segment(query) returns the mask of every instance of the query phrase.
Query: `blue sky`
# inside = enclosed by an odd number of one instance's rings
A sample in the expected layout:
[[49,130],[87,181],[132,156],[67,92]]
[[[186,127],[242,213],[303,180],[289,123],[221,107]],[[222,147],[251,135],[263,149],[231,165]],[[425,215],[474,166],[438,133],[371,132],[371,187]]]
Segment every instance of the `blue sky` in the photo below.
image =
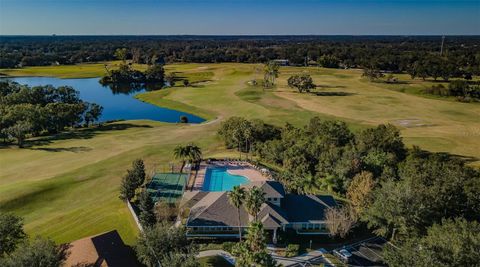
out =
[[355,35],[378,34],[403,35],[426,34],[434,35],[467,34],[480,34],[480,0],[463,1],[459,0],[351,0],[0,0],[0,34],[66,35],[71,34],[131,34],[135,35],[152,34],[271,34],[347,34]]

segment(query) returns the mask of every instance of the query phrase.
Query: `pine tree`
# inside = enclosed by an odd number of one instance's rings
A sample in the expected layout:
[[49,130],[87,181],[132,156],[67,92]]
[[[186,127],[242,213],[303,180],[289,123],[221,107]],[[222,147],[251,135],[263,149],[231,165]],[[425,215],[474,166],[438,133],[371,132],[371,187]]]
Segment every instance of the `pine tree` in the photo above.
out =
[[142,186],[145,181],[146,174],[145,173],[145,168],[143,160],[139,159],[137,159],[133,161],[132,166],[132,171],[131,171],[134,178],[134,184],[136,188],[139,188],[141,186]]
[[138,206],[140,210],[139,218],[140,222],[143,226],[150,226],[154,225],[156,221],[155,216],[153,212],[154,204],[149,194],[146,190],[143,190],[140,195],[139,198],[139,202]]
[[126,175],[122,178],[122,181],[120,191],[120,199],[130,201],[135,195],[136,186],[133,175],[131,171],[128,171]]

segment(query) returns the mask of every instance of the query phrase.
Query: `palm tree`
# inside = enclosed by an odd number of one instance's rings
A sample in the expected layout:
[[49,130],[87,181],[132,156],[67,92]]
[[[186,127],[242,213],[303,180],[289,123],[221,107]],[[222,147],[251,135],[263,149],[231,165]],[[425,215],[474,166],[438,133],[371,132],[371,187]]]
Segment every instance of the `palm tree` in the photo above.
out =
[[180,172],[183,172],[183,169],[189,156],[188,147],[189,146],[185,146],[179,145],[175,147],[174,151],[174,155],[175,159],[180,159],[182,160],[182,164]]
[[187,144],[188,152],[188,158],[191,163],[197,163],[201,161],[202,157],[202,153],[201,148],[196,145],[192,143],[188,145]]
[[302,193],[305,194],[311,193],[314,194],[318,188],[320,188],[322,184],[319,181],[316,177],[310,174],[309,174],[305,176],[301,183],[301,188],[300,188]]
[[265,65],[264,72],[264,81],[266,85],[269,85],[267,87],[271,85],[273,86],[275,83],[275,78],[278,77],[279,71],[279,66],[276,62],[272,61],[270,61]]
[[320,183],[319,186],[320,189],[325,190],[329,192],[333,192],[333,189],[335,185],[335,177],[332,175],[327,175],[327,176],[320,179],[319,182]]
[[265,201],[265,197],[264,196],[265,194],[261,188],[254,186],[250,189],[246,195],[245,207],[247,211],[250,215],[254,217],[254,221],[257,221],[257,217],[262,205]]
[[240,243],[242,240],[241,219],[240,216],[240,207],[242,206],[245,199],[245,192],[244,188],[241,187],[237,185],[238,186],[234,186],[233,190],[229,192],[228,193],[228,197],[229,203],[237,208],[238,216],[239,235]]
[[252,131],[252,127],[251,129],[250,125],[246,125],[243,130],[243,134],[245,139],[245,143],[246,155],[247,160],[248,160],[248,156],[250,151],[250,143],[249,143],[252,138],[253,134]]
[[237,148],[239,152],[240,158],[241,161],[241,145],[243,137],[243,132],[241,128],[235,128],[233,132],[233,138],[237,143]]
[[197,163],[201,161],[202,155],[201,148],[196,145],[192,143],[183,146],[182,145],[178,145],[174,150],[174,157],[177,159],[181,159],[182,161],[182,166],[180,172],[182,172],[187,160],[192,163]]

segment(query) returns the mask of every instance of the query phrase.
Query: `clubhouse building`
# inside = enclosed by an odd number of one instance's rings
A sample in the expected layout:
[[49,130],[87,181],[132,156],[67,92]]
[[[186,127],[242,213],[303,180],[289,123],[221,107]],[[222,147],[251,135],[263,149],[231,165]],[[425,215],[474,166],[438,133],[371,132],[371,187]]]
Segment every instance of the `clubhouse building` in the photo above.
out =
[[[189,237],[200,237],[231,238],[238,237],[240,227],[243,233],[254,218],[247,213],[244,207],[240,207],[240,224],[237,208],[229,203],[228,195],[229,187],[224,185],[229,183],[230,179],[237,179],[231,175],[246,177],[247,181],[239,184],[247,190],[255,186],[263,190],[266,202],[262,205],[257,217],[264,227],[271,235],[272,241],[276,242],[279,231],[291,231],[300,235],[318,235],[327,234],[325,219],[325,214],[327,210],[338,205],[333,197],[328,195],[299,195],[286,193],[282,184],[262,175],[260,170],[255,169],[246,164],[242,166],[235,165],[213,166],[205,166],[205,176],[200,178],[203,187],[198,187],[198,181],[191,183],[197,186],[185,191],[181,201],[181,207],[188,215],[184,222],[186,226]],[[217,190],[208,190],[208,188],[216,188]],[[219,182],[224,186],[218,186]],[[222,170],[217,171],[218,167]]]

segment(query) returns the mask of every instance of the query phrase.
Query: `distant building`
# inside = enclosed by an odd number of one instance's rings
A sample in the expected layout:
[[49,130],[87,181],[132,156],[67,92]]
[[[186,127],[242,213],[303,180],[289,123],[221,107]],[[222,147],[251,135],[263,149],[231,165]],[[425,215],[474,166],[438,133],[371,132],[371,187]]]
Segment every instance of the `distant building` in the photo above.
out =
[[274,59],[276,60],[271,60],[276,63],[280,66],[289,66],[290,64],[289,65],[289,60],[287,59]]

